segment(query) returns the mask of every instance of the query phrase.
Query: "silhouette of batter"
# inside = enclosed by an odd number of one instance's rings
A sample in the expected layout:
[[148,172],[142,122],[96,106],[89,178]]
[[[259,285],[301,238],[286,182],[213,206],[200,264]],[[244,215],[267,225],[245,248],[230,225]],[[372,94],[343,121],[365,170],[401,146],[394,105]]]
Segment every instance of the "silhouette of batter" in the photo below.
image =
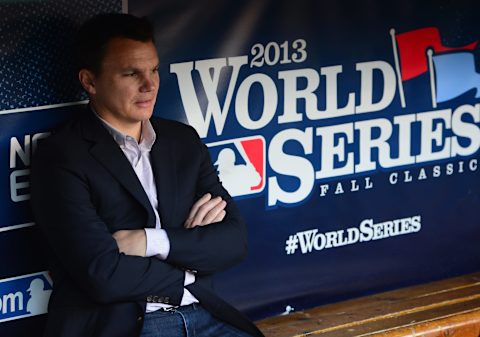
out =
[[47,313],[47,309],[48,303],[52,290],[44,290],[44,282],[41,278],[37,278],[32,280],[30,286],[27,290],[30,294],[30,298],[27,303],[27,311],[34,315],[44,314]]
[[255,169],[252,164],[247,161],[247,164],[235,164],[236,158],[235,152],[229,148],[225,148],[220,151],[217,160],[214,165],[217,165],[218,175],[223,185],[232,196],[242,195],[251,193],[251,187],[256,186],[261,182],[261,178],[259,174]]

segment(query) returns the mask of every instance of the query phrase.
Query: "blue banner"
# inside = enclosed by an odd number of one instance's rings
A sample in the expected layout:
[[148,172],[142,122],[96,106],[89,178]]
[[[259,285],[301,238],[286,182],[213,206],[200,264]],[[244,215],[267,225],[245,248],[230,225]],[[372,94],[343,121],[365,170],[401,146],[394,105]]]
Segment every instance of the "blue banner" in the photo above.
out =
[[192,2],[187,10],[167,2],[155,5],[139,2],[130,5],[131,12],[149,17],[157,27],[157,43],[161,61],[161,86],[155,113],[193,125],[209,148],[221,180],[235,197],[249,224],[250,252],[248,259],[238,268],[218,277],[217,286],[226,297],[254,318],[283,313],[288,305],[297,310],[338,300],[479,270],[480,252],[474,239],[480,231],[477,215],[480,187],[478,169],[480,138],[480,107],[478,96],[479,33],[474,2],[439,5],[434,1],[421,2],[374,3],[261,1],[245,3],[229,1],[206,7]]
[[30,210],[30,170],[32,154],[39,140],[49,135],[54,128],[68,119],[86,98],[76,79],[72,59],[72,44],[74,32],[83,21],[97,13],[122,11],[122,1],[117,0],[96,2],[74,1],[34,1],[1,1],[0,6],[2,20],[0,27],[0,205],[0,301],[0,336],[41,336],[45,323],[45,315],[52,286],[47,270],[46,244],[35,225]]
[[49,275],[45,272],[0,280],[0,323],[26,317],[41,315],[47,313],[47,309],[48,301],[52,291],[52,282]]
[[[477,271],[480,264],[478,209],[480,205],[479,152],[480,145],[479,50],[480,29],[478,22],[479,2],[441,3],[435,1],[367,2],[217,1],[211,2],[142,1],[130,2],[128,12],[151,19],[156,29],[156,42],[161,62],[161,84],[154,114],[193,125],[209,149],[220,178],[235,199],[249,226],[249,254],[244,263],[216,277],[216,289],[228,300],[254,319],[280,314],[288,307],[297,310],[391,289]],[[44,298],[52,287],[45,271],[47,267],[43,255],[35,254],[44,243],[35,241],[37,231],[29,210],[29,166],[34,145],[86,101],[72,73],[69,54],[72,32],[84,19],[98,12],[123,10],[121,1],[104,1],[89,8],[79,1],[56,6],[50,0],[0,3],[6,18],[0,29],[0,181],[0,245],[2,260],[0,275],[1,322],[0,336],[40,335],[44,317],[27,309],[33,280],[42,280]]]

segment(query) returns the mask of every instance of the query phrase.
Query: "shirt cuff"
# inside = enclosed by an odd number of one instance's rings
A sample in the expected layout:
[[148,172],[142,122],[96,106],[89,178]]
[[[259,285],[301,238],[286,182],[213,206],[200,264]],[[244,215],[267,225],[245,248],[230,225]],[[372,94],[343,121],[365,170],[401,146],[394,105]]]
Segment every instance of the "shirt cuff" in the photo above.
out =
[[170,249],[170,242],[167,234],[165,230],[163,229],[145,228],[146,240],[146,257],[150,257],[154,256],[164,261],[168,256]]

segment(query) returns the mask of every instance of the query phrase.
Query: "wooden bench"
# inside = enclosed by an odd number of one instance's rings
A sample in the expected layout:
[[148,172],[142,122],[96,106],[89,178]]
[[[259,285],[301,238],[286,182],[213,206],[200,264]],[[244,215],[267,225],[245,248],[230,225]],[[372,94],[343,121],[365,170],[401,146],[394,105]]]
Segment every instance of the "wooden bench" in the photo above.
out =
[[363,336],[379,337],[480,337],[480,272],[422,285],[400,289],[333,304],[323,306],[283,316],[274,317],[255,322],[258,327],[264,332],[265,336],[285,337],[298,336],[343,337]]

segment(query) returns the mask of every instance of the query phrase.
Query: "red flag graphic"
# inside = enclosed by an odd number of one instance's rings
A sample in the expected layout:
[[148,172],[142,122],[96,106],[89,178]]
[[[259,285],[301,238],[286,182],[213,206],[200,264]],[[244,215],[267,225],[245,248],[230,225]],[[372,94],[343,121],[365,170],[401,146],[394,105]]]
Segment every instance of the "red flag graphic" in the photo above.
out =
[[426,51],[428,48],[432,48],[436,52],[442,52],[460,50],[473,50],[479,41],[477,41],[462,47],[446,47],[442,44],[440,34],[436,27],[429,27],[398,34],[396,37],[399,52],[401,72],[403,81],[411,79],[424,73],[428,70]]

